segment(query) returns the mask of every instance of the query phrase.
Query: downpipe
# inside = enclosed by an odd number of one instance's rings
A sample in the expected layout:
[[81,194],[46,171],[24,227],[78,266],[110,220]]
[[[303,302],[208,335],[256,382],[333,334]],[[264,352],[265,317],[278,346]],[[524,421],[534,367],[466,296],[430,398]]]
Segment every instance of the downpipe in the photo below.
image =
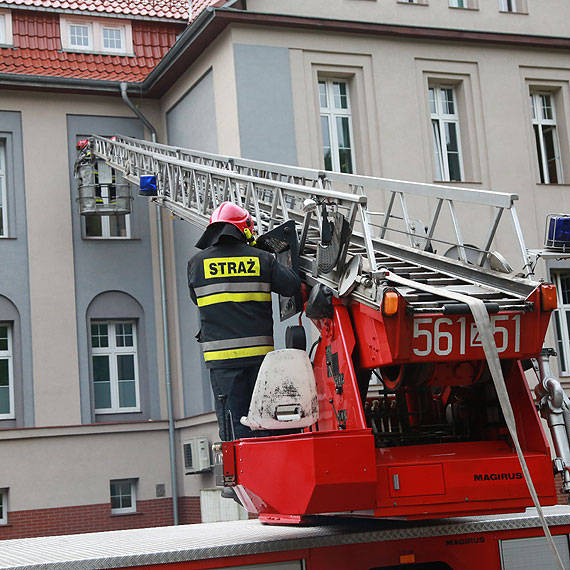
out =
[[[178,495],[175,438],[171,372],[170,363],[170,349],[167,314],[166,286],[163,235],[161,208],[157,204],[156,211],[157,235],[158,239],[160,283],[164,349],[165,355],[165,370],[169,439],[170,463],[172,496],[173,525],[179,525],[178,502]],[[120,85],[121,95],[124,102],[148,129],[151,133],[151,139],[153,143],[157,143],[157,133],[155,128],[129,98],[127,91],[127,83],[122,82]]]
[[549,358],[557,353],[552,349],[543,349],[536,360],[539,382],[535,388],[535,392],[541,417],[546,419],[552,436],[556,457],[553,462],[555,472],[562,474],[562,490],[566,493],[570,493],[570,401],[564,392],[560,383],[552,374],[549,363]]

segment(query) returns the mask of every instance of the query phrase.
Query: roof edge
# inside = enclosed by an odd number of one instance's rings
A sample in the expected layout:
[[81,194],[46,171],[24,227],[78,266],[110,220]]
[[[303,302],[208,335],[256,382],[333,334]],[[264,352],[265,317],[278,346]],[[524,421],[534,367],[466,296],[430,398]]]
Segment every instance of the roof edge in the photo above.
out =
[[[174,74],[189,65],[199,57],[200,53],[188,53],[192,49],[198,50],[208,45],[226,26],[233,24],[241,24],[312,29],[344,33],[373,35],[389,37],[409,38],[439,41],[464,41],[549,49],[570,49],[570,38],[457,29],[425,27],[397,24],[361,22],[257,12],[251,12],[231,7],[207,7],[181,35],[178,41],[145,79],[142,83],[142,93],[158,98],[168,89],[165,85]],[[184,59],[184,66],[179,60]]]
[[175,24],[186,24],[188,21],[188,16],[177,18],[170,18],[136,14],[126,14],[110,12],[103,12],[95,10],[87,10],[69,9],[30,5],[15,4],[0,1],[0,9],[7,10],[16,10],[65,14],[79,15],[103,18],[109,18],[150,21],[155,22],[163,22]]
[[[180,35],[175,44],[142,82],[127,82],[129,92],[157,99],[166,92],[171,81],[188,68],[226,27],[232,24],[240,24],[311,29],[344,33],[455,42],[475,42],[547,49],[570,49],[570,38],[455,29],[412,26],[408,25],[351,21],[246,11],[229,7],[207,7],[198,16]],[[109,81],[10,74],[0,74],[0,85],[15,88],[22,87],[87,92],[106,92],[120,95],[120,81]]]

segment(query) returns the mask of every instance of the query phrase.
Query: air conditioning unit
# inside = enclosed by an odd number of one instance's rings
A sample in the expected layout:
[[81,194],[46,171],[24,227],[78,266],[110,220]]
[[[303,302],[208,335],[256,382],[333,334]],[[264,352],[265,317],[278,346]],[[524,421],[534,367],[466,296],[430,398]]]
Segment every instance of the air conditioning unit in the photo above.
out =
[[190,474],[201,473],[211,471],[210,450],[210,445],[207,437],[198,437],[187,440],[183,444],[183,454],[185,473]]

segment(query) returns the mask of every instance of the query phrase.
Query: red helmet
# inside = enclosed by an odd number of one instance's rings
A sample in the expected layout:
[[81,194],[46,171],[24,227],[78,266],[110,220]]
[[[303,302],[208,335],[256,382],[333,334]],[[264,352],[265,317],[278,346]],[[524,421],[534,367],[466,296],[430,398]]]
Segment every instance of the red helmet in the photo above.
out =
[[209,225],[220,222],[230,223],[243,232],[247,229],[252,233],[253,231],[253,221],[251,216],[248,211],[241,207],[230,202],[224,202],[211,213]]

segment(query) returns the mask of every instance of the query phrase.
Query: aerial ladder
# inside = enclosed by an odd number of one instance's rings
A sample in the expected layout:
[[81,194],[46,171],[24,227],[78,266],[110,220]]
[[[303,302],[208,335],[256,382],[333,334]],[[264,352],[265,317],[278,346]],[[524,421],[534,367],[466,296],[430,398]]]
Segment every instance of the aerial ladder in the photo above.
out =
[[[176,216],[205,229],[211,212],[223,201],[233,201],[252,212],[258,235],[258,245],[275,253],[279,260],[297,269],[310,291],[309,299],[279,299],[282,319],[304,312],[317,328],[319,335],[307,355],[304,337],[298,326],[288,327],[288,349],[275,358],[289,358],[289,352],[303,354],[283,376],[261,366],[265,389],[257,384],[247,421],[255,429],[271,429],[274,435],[226,442],[217,447],[224,485],[233,487],[245,508],[265,522],[296,523],[313,515],[341,513],[367,517],[435,518],[522,511],[531,505],[556,504],[553,469],[562,476],[562,491],[570,492],[570,448],[568,442],[568,400],[548,364],[553,352],[542,348],[552,311],[557,308],[554,285],[533,279],[536,257],[527,250],[515,207],[517,195],[443,185],[427,184],[328,172],[216,155],[120,136],[109,138],[94,136],[81,143],[76,166],[80,210],[83,215],[112,214],[114,195],[121,207],[115,213],[128,212],[125,181],[140,185],[141,192]],[[507,217],[520,255],[520,270],[516,275],[493,246]],[[466,240],[458,211],[467,208],[472,220],[490,222],[483,243],[477,248]],[[554,463],[525,374],[534,370],[539,378],[536,393],[540,415],[548,420],[556,455]],[[374,212],[370,204],[381,196],[385,197],[384,212]],[[106,180],[98,180],[99,164],[108,169]],[[424,223],[413,212],[419,206],[429,221]]]

